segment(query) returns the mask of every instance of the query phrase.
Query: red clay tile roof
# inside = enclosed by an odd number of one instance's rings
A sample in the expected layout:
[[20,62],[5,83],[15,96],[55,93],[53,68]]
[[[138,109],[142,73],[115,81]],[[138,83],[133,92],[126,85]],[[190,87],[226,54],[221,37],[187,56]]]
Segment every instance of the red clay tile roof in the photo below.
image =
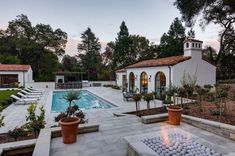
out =
[[29,65],[22,65],[8,64],[0,64],[0,71],[28,71],[29,70],[31,66]]
[[125,68],[121,68],[123,69],[116,70],[116,72],[126,72],[126,69]]
[[139,62],[138,63],[127,66],[126,68],[136,68],[147,67],[164,66],[172,66],[181,62],[191,59],[191,56],[171,56],[173,57],[169,57],[157,59],[146,60]]

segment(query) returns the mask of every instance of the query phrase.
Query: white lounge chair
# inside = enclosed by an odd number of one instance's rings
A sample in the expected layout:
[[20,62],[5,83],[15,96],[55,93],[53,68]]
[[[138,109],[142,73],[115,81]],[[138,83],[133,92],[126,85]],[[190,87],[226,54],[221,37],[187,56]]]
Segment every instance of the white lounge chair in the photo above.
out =
[[35,89],[31,87],[27,87],[27,89],[34,91],[39,91],[44,92],[44,90],[40,89]]
[[20,89],[21,92],[27,95],[42,95],[42,93],[36,93],[28,92],[24,90]]
[[30,98],[26,99],[22,99],[14,95],[11,95],[12,98],[16,100],[17,100],[16,103],[17,104],[25,104],[36,103],[39,101],[35,98],[32,98],[28,99]]
[[27,88],[25,88],[25,90],[31,93],[43,93],[43,91],[33,91]]
[[23,94],[20,92],[16,93],[21,96],[23,98],[35,98],[40,99],[40,95],[27,95]]

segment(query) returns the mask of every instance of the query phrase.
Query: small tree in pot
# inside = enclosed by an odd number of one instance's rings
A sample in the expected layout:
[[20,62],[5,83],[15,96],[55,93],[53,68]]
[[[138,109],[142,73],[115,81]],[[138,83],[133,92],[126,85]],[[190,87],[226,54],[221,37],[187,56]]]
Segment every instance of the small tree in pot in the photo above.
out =
[[76,117],[76,115],[75,115],[78,109],[78,106],[74,105],[75,106],[72,106],[72,102],[80,99],[80,92],[73,91],[69,91],[64,98],[69,104],[68,108],[67,108],[66,112],[63,117],[59,122],[60,123],[63,140],[63,143],[68,144],[70,144],[76,142],[77,138],[77,136],[78,126],[81,120],[80,118]]
[[150,106],[150,100],[151,102],[154,98],[154,94],[152,93],[148,93],[146,94],[145,94],[143,98],[147,103],[147,108],[149,112]]
[[140,105],[139,107],[139,101],[140,101],[142,97],[141,94],[137,93],[138,94],[134,94],[133,97],[133,98],[136,103],[136,114],[139,115],[139,113],[140,107],[139,109]]

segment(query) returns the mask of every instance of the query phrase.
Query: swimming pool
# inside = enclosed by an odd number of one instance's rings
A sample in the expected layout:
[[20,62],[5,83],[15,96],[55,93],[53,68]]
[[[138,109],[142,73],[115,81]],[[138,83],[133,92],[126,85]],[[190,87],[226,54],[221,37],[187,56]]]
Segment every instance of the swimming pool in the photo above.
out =
[[[116,107],[116,106],[101,98],[90,92],[86,90],[81,90],[81,95],[80,93],[81,98],[78,100],[74,101],[73,105],[74,104],[78,105],[81,110],[99,109],[102,109]],[[54,91],[53,94],[52,104],[51,111],[54,112],[64,112],[68,106],[69,104],[64,98],[64,96],[69,92],[67,91]]]

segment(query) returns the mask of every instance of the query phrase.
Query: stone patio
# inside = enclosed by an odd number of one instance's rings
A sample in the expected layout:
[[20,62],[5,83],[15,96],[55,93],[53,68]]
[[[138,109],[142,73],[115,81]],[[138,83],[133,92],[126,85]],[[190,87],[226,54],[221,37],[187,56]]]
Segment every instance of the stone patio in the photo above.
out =
[[[78,136],[78,142],[71,145],[66,145],[62,143],[62,138],[58,138],[52,139],[51,146],[51,150],[50,152],[51,156],[62,156],[66,155],[75,156],[79,155],[80,156],[125,156],[127,152],[127,147],[128,147],[127,143],[124,139],[124,137],[136,135],[142,135],[146,133],[159,134],[160,132],[168,129],[178,127],[174,126],[169,125],[165,122],[156,123],[147,125],[141,123],[139,118],[135,116],[130,115],[122,117],[118,117],[102,118],[98,123],[100,126],[99,132],[83,134]],[[224,154],[230,152],[230,153],[235,152],[235,145],[233,141],[224,138],[208,132],[183,123],[179,127],[181,129],[191,133],[196,136],[203,139],[216,145],[217,152],[223,153]]]

